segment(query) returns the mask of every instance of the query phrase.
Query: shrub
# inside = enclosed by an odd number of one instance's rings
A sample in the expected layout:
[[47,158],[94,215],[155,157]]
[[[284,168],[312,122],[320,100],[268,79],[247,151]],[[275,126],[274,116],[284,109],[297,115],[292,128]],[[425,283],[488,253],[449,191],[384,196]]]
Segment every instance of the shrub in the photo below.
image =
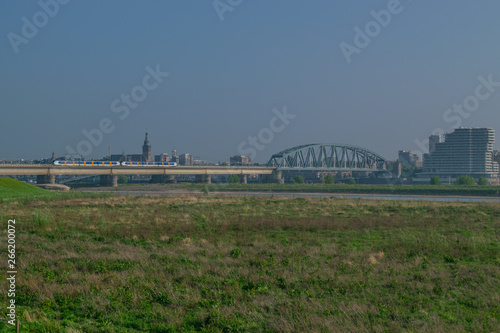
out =
[[128,178],[124,175],[119,175],[118,178],[118,183],[121,184],[126,184],[128,182]]
[[323,180],[324,183],[327,184],[334,184],[335,181],[333,176],[329,175],[326,175]]
[[298,184],[303,184],[304,182],[304,177],[299,175],[300,176],[296,176],[293,180],[293,183]]
[[230,175],[229,178],[229,183],[233,184],[236,183],[240,183],[240,180],[238,175]]
[[437,176],[433,176],[432,178],[431,176],[430,184],[433,185],[441,185],[441,182],[439,177]]
[[348,182],[348,184],[353,185],[357,184],[356,183],[355,179],[350,179]]
[[456,181],[456,185],[460,185],[471,186],[476,184],[472,176],[468,175],[463,175],[465,176],[460,176]]
[[477,184],[481,186],[485,186],[490,184],[489,183],[487,179],[483,176],[482,175],[479,179]]

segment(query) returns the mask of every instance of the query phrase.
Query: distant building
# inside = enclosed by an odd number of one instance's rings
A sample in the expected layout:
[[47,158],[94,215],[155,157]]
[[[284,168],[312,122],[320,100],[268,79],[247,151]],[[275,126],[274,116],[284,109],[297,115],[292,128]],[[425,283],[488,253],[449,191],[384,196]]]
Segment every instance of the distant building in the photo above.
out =
[[230,158],[230,165],[232,166],[236,166],[247,165],[251,164],[251,158],[243,155],[236,155],[231,157]]
[[177,150],[173,149],[175,150],[172,150],[171,162],[178,162],[178,159]]
[[419,166],[419,157],[410,151],[408,151],[402,150],[398,152],[398,160],[402,165],[409,166]]
[[126,161],[141,162],[145,162],[152,161],[151,156],[151,146],[149,142],[148,135],[147,131],[145,134],[145,138],[144,143],[142,149],[142,154],[125,154],[124,152],[121,154],[111,154],[109,158],[112,161]]
[[200,166],[204,165],[208,165],[207,161],[205,160],[198,159],[194,159],[193,161],[193,165]]
[[465,128],[461,127],[451,133],[445,134],[445,141],[437,141],[435,136],[431,136],[429,140],[430,154],[424,154],[424,159],[422,176],[439,176],[443,178],[450,177],[455,178],[462,175],[470,175],[476,178],[483,176],[490,178],[498,177],[499,169],[499,164],[494,161],[493,146],[495,139],[495,133],[493,129],[487,128]]
[[167,153],[162,153],[164,154],[156,155],[155,156],[155,162],[170,162],[171,159]]
[[189,166],[193,165],[193,156],[189,154],[181,154],[178,158],[178,164],[180,165]]

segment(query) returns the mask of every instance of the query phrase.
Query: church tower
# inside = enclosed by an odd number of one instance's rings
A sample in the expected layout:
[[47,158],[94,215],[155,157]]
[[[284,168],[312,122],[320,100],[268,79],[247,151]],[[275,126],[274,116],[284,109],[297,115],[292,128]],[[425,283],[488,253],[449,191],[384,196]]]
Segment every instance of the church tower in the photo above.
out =
[[143,148],[143,155],[144,161],[152,161],[151,156],[151,146],[149,142],[148,135],[147,131],[145,134],[145,138]]

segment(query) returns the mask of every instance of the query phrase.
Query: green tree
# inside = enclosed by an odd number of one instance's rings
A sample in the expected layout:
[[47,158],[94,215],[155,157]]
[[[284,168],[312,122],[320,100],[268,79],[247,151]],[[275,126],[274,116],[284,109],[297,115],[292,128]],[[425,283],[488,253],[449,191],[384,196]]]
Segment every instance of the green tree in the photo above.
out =
[[234,175],[234,174],[229,176],[229,183],[233,184],[238,183],[240,183],[240,179],[238,175]]
[[121,184],[126,184],[128,182],[128,178],[124,175],[119,175],[118,178],[118,183]]
[[490,184],[489,183],[487,179],[483,176],[482,175],[479,179],[477,184],[481,186],[485,186]]
[[323,180],[323,183],[328,184],[334,184],[335,181],[333,176],[329,175],[326,175]]
[[476,184],[473,177],[469,175],[465,175],[458,177],[455,183],[457,185],[471,186]]
[[300,175],[298,176],[297,176],[293,179],[293,183],[298,184],[303,184],[304,182],[304,177]]
[[439,177],[437,176],[432,176],[430,182],[431,185],[441,185],[441,182]]
[[348,184],[353,185],[357,184],[356,183],[355,178],[354,180],[353,178],[349,180],[348,183]]

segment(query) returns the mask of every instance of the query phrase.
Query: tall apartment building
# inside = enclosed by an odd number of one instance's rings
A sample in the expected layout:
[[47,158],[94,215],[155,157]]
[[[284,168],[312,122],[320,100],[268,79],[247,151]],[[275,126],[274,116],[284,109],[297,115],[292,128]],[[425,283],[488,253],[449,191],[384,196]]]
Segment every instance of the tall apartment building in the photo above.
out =
[[476,178],[483,176],[490,178],[498,177],[499,169],[498,163],[494,161],[493,146],[495,139],[495,133],[493,129],[487,128],[466,128],[460,127],[453,132],[445,135],[444,142],[434,136],[429,137],[429,154],[424,154],[423,169],[422,176],[457,177],[463,175],[470,175]]

